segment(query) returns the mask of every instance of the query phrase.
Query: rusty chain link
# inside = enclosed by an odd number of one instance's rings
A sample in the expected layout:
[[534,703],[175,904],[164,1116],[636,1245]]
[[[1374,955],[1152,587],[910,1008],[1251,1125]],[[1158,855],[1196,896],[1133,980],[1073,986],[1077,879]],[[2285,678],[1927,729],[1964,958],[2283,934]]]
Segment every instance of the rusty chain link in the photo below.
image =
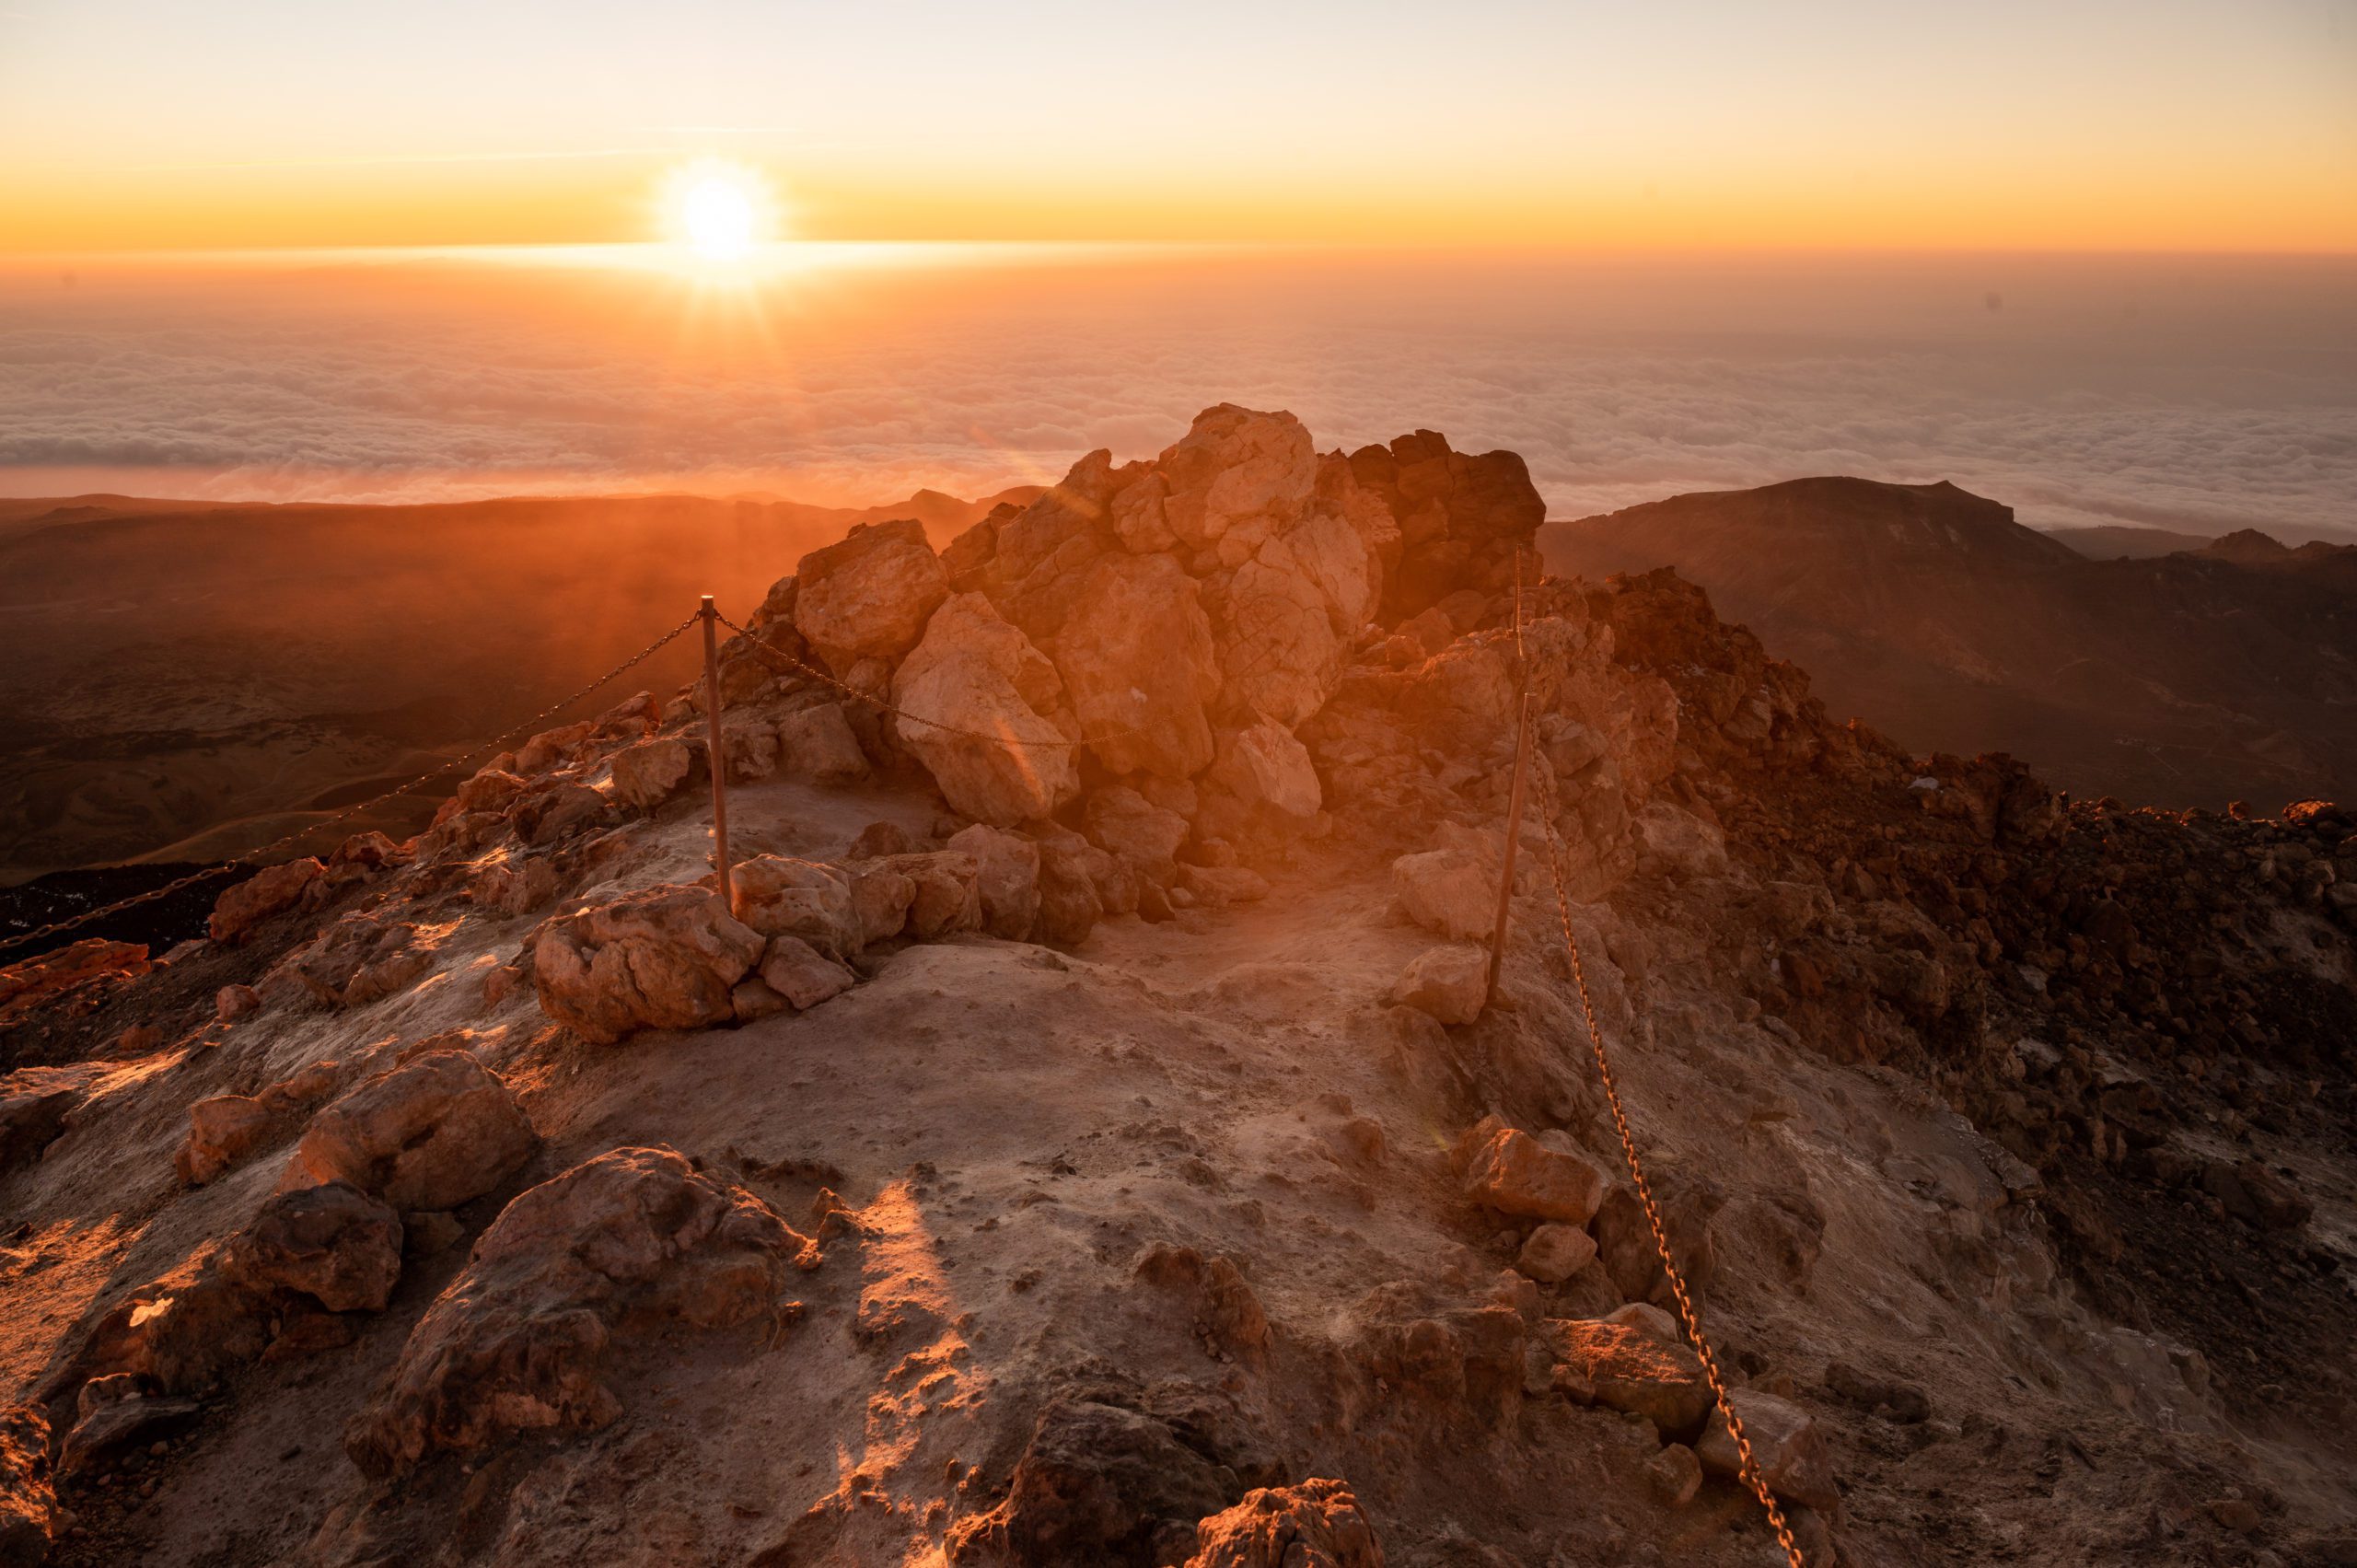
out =
[[[1734,1409],[1715,1355],[1703,1332],[1681,1269],[1675,1260],[1649,1181],[1644,1172],[1600,1030],[1571,914],[1563,865],[1563,850],[1556,824],[1556,784],[1552,765],[1540,771],[1541,817],[1560,924],[1594,1059],[1627,1165],[1682,1322],[1738,1452],[1741,1475],[1762,1504],[1790,1568],[1805,1568],[1804,1558],[1759,1464],[1740,1419]],[[1514,631],[1520,679],[1527,686],[1529,668],[1523,648],[1523,582],[1521,555],[1517,552],[1514,589]]]
[[1563,869],[1563,848],[1556,826],[1555,785],[1550,769],[1541,771],[1542,819],[1559,920],[1593,1055],[1627,1167],[1644,1214],[1660,1262],[1670,1283],[1681,1322],[1698,1357],[1740,1458],[1741,1474],[1763,1507],[1790,1568],[1805,1568],[1804,1557],[1758,1463],[1741,1421],[1732,1404],[1717,1359],[1703,1331],[1681,1269],[1674,1258],[1652,1189],[1643,1168],[1599,1027],[1572,918]]
[[89,922],[161,899],[210,879],[235,874],[243,863],[268,855],[402,796],[528,732],[639,664],[687,632],[701,617],[692,614],[659,638],[583,687],[491,738],[389,791],[354,805],[331,817],[308,824],[265,844],[243,852],[238,859],[180,877],[157,888],[20,933],[0,935],[0,952],[68,932]]

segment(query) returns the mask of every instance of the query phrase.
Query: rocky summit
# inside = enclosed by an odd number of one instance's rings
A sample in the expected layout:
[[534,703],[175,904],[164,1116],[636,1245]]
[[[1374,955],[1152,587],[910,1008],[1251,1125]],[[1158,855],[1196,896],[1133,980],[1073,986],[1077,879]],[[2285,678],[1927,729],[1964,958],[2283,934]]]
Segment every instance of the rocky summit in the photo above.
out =
[[[410,838],[372,831],[228,888],[203,937],[164,952],[94,938],[0,970],[0,1562],[71,1564],[713,1563],[1527,1568],[1779,1562],[1729,1412],[1808,1565],[2357,1562],[2351,1260],[2357,1236],[2357,818],[2316,799],[2268,817],[2068,800],[2012,756],[1916,756],[1811,696],[1809,680],[1673,573],[1541,579],[1532,544],[1543,510],[1519,458],[1459,452],[1435,432],[1329,453],[1294,416],[1221,405],[1148,462],[1097,452],[937,546],[921,517],[873,519],[804,556],[721,649],[716,681],[633,696],[492,760]],[[1639,1193],[1591,1043],[1585,999],[1649,1185]],[[712,868],[713,785],[729,801],[729,897]],[[1519,717],[1531,730],[1520,839],[1507,841]],[[1492,987],[1487,953],[1510,854],[1506,947]]]

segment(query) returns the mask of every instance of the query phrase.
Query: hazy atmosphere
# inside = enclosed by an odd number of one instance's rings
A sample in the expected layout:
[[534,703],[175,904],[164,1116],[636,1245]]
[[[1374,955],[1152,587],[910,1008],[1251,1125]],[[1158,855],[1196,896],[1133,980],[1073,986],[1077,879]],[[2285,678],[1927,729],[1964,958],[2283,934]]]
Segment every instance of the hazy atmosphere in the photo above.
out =
[[2357,1556],[2357,7],[2349,0],[1736,4],[679,0],[0,0],[0,1568],[2353,1568]]

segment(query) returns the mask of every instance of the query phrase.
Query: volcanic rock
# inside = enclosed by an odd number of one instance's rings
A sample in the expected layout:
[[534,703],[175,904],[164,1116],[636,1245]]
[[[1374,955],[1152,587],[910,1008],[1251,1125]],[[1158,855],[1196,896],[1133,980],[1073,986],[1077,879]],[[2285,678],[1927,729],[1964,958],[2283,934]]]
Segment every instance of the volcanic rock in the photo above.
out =
[[51,1482],[49,1454],[50,1428],[46,1416],[34,1405],[0,1405],[0,1563],[11,1568],[41,1568],[52,1539],[55,1501]]
[[779,722],[777,732],[782,766],[788,776],[831,784],[846,784],[865,777],[871,769],[840,703],[823,703],[791,713]]
[[1078,583],[1056,634],[1045,645],[1069,694],[1079,728],[1097,760],[1114,773],[1145,772],[1179,780],[1198,772],[1213,759],[1213,740],[1205,712],[1222,688],[1211,621],[1202,607],[1197,584],[1167,555],[1109,554],[1098,559]]
[[215,942],[238,942],[256,924],[295,905],[311,883],[324,872],[324,866],[315,858],[306,857],[271,866],[222,892],[208,921],[208,934]]
[[1682,1345],[1666,1344],[1638,1330],[1595,1320],[1547,1319],[1540,1339],[1552,1361],[1551,1381],[1556,1389],[1574,1399],[1647,1417],[1666,1438],[1689,1438],[1701,1428],[1714,1400],[1698,1356]]
[[1392,988],[1388,1000],[1395,1004],[1416,1007],[1446,1025],[1467,1025],[1478,1019],[1486,1003],[1488,991],[1488,958],[1485,950],[1464,943],[1431,947],[1409,964]]
[[1468,1160],[1465,1190],[1471,1200],[1503,1214],[1583,1225],[1596,1214],[1606,1190],[1602,1172],[1584,1158],[1550,1148],[1514,1128],[1501,1128]]
[[1477,941],[1490,935],[1494,923],[1496,883],[1471,856],[1456,850],[1436,850],[1401,856],[1392,864],[1392,886],[1401,910],[1415,923],[1457,942]]
[[752,1194],[703,1174],[668,1148],[624,1148],[598,1156],[517,1197],[477,1241],[470,1264],[419,1320],[384,1386],[346,1432],[346,1450],[364,1472],[379,1478],[405,1473],[436,1452],[469,1452],[518,1433],[599,1429],[623,1411],[603,1376],[608,1360],[672,1325],[708,1331],[761,1320],[776,1332],[795,1311],[783,1297],[794,1270],[817,1267],[819,1250]]
[[507,1086],[467,1051],[432,1050],[364,1081],[319,1111],[299,1142],[279,1183],[280,1191],[342,1181],[401,1211],[450,1209],[497,1188],[518,1170],[538,1146],[538,1138]]
[[789,934],[772,937],[758,970],[761,981],[796,1009],[807,1010],[852,987],[856,978],[847,967],[813,947],[808,942]]
[[1596,1256],[1596,1243],[1585,1230],[1573,1225],[1552,1223],[1538,1225],[1525,1241],[1516,1260],[1516,1267],[1524,1273],[1544,1284],[1560,1283],[1588,1265]]
[[434,949],[412,923],[396,920],[389,921],[364,911],[353,911],[340,918],[292,960],[292,973],[316,999],[338,1008],[360,1007],[405,989],[432,965]]
[[1195,1552],[1182,1568],[1384,1568],[1385,1559],[1368,1521],[1346,1482],[1317,1477],[1293,1486],[1252,1490],[1237,1504],[1198,1523]]
[[855,904],[850,877],[834,865],[766,854],[737,865],[732,870],[731,883],[737,918],[763,936],[793,935],[827,954],[842,958],[858,953],[864,946],[864,926]]
[[732,917],[711,889],[674,884],[652,887],[554,918],[541,926],[531,941],[532,976],[542,1010],[592,1041],[610,1044],[640,1028],[682,1029],[707,1027],[732,1017],[729,992],[761,957],[765,945],[760,934]]
[[946,850],[972,856],[977,867],[976,884],[981,905],[982,928],[992,935],[1016,941],[1029,940],[1039,914],[1040,855],[1038,843],[1020,835],[978,823],[959,830],[946,841]]
[[[1730,1388],[1728,1397],[1768,1486],[1777,1496],[1815,1508],[1833,1508],[1840,1503],[1827,1441],[1812,1417],[1792,1402],[1755,1388]],[[1694,1448],[1705,1469],[1718,1475],[1739,1477],[1742,1463],[1723,1411],[1713,1410],[1707,1429]]]
[[644,810],[659,805],[688,780],[695,761],[689,747],[679,738],[665,738],[643,740],[616,753],[610,761],[614,796],[621,804]]
[[1004,621],[980,594],[960,594],[942,605],[892,680],[898,739],[929,770],[953,809],[980,821],[1006,827],[1049,816],[1079,794],[1079,780],[1069,738],[1058,721],[1070,722],[1057,669],[1017,628]]
[[229,1278],[258,1290],[287,1289],[305,1293],[330,1311],[382,1310],[398,1279],[401,1264],[403,1227],[394,1209],[341,1180],[273,1194],[254,1221],[226,1248],[221,1266]]
[[854,528],[844,540],[803,556],[795,576],[798,586],[793,611],[795,629],[839,676],[865,657],[897,658],[916,645],[930,618],[950,594],[947,577],[919,521],[911,518]]

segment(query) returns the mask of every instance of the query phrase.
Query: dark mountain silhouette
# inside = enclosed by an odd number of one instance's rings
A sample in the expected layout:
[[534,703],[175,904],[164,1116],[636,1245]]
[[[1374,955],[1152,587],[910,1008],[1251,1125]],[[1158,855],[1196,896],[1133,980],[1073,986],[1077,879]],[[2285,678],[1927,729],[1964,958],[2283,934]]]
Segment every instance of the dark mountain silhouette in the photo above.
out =
[[2097,561],[2015,521],[2010,508],[1947,484],[1909,485],[1820,477],[1744,491],[1688,494],[1548,528],[1543,542],[1551,569],[1596,575],[1669,565],[1705,587],[1724,616],[1751,625],[1775,653],[1810,667],[1830,708],[1863,715],[1916,749],[2007,749],[2029,758],[2071,790],[2148,804],[2219,806],[2235,797],[2267,803],[2352,790],[2357,767],[2357,549],[2313,544],[2292,550],[2249,529],[2193,552]]

